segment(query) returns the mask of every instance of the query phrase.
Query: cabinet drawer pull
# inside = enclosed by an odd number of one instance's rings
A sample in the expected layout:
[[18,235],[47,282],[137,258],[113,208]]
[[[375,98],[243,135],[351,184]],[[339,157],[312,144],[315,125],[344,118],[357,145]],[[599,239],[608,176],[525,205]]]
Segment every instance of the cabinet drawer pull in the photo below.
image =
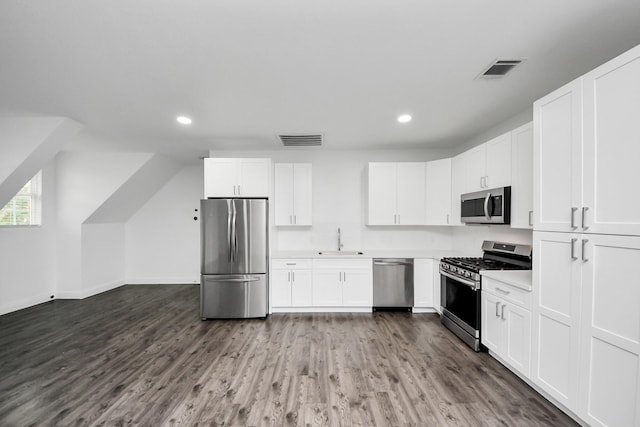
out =
[[501,293],[505,295],[508,295],[512,292],[504,290],[500,288],[496,287],[495,289],[496,291]]

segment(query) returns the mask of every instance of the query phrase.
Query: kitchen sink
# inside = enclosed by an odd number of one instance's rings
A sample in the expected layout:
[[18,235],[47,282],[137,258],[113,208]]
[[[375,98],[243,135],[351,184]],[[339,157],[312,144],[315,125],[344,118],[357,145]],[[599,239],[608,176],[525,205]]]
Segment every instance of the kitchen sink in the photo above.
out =
[[319,251],[318,253],[319,255],[334,256],[348,256],[359,255],[363,255],[363,252],[359,251]]

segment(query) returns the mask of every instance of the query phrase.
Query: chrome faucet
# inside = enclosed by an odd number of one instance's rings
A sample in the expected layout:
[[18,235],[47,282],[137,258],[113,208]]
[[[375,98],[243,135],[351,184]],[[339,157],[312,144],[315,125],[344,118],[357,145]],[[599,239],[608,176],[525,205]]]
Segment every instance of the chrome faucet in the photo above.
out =
[[338,251],[341,251],[341,249],[344,245],[341,241],[341,231],[339,226],[338,228]]

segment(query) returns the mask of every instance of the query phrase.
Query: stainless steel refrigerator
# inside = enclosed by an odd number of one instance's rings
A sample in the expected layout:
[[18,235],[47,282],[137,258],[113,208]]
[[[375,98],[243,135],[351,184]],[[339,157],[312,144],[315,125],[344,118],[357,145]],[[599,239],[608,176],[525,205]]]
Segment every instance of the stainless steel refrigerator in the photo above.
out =
[[268,199],[203,199],[200,206],[201,231],[201,319],[216,318],[265,318],[268,313]]

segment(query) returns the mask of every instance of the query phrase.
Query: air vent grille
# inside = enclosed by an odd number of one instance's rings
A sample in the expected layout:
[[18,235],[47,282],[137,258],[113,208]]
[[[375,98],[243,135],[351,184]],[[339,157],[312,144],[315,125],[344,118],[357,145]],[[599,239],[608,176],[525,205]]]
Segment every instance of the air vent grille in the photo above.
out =
[[488,79],[499,78],[504,76],[508,73],[512,71],[515,67],[521,64],[525,60],[521,58],[515,59],[496,59],[477,77],[483,79]]
[[294,134],[289,133],[285,134],[279,134],[278,137],[284,146],[291,147],[314,146],[321,146],[323,142],[323,134],[319,133],[313,134]]

